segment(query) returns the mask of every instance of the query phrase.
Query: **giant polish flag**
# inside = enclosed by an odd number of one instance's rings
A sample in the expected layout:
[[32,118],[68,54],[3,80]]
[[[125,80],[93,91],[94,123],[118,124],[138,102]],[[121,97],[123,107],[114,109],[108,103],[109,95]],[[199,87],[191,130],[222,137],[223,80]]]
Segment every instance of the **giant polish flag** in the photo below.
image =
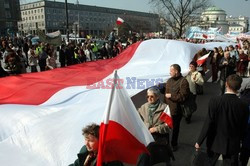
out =
[[[123,84],[130,98],[145,89],[158,83],[166,81],[169,77],[169,68],[171,64],[176,63],[180,65],[184,75],[188,72],[189,64],[195,54],[204,47],[211,50],[215,47],[222,46],[223,48],[230,43],[219,43],[195,44],[172,40],[154,39],[136,43],[132,45],[115,58],[85,63],[38,73],[32,73],[15,76],[0,78],[0,165],[17,166],[27,166],[31,165],[40,166],[63,166],[71,164],[76,159],[80,149],[84,144],[83,137],[81,133],[82,128],[91,123],[96,123],[101,124],[104,112],[107,105],[113,76],[112,72],[116,69]],[[135,103],[136,107],[140,107],[140,105]]]
[[114,77],[114,85],[112,88],[107,105],[107,109],[104,113],[104,118],[100,128],[99,146],[98,155],[97,166],[101,166],[103,162],[114,161],[116,160],[131,164],[136,164],[137,161],[140,154],[144,153],[148,153],[146,147],[149,143],[154,141],[151,135],[146,127],[143,123],[132,101],[120,81],[116,71],[115,70]]

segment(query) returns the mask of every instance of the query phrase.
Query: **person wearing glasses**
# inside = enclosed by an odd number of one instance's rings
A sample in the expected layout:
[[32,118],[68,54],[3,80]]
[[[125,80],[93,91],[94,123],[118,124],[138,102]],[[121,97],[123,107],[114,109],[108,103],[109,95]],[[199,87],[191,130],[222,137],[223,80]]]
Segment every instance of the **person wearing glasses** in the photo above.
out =
[[169,128],[164,122],[159,119],[162,113],[167,106],[167,104],[163,103],[160,99],[160,90],[157,88],[149,88],[147,91],[147,102],[141,106],[138,110],[139,113],[144,123],[155,140],[155,142],[163,144],[169,144],[169,134],[170,130]]

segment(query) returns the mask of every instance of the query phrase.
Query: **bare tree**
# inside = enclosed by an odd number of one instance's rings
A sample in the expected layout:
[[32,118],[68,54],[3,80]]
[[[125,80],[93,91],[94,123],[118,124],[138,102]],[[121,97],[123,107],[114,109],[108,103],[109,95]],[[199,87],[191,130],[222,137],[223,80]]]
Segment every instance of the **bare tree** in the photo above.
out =
[[191,26],[198,19],[199,19],[201,12],[210,5],[210,0],[151,0],[150,2],[152,3],[157,10],[157,12],[161,18],[163,18],[167,24],[171,27],[177,37],[180,38],[183,34],[187,26]]

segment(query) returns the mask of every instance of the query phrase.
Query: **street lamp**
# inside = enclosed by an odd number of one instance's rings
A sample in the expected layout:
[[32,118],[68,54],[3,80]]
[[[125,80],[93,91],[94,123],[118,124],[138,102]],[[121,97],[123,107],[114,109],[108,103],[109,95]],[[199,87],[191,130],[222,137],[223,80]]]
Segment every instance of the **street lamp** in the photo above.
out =
[[77,30],[78,33],[78,37],[80,37],[80,25],[79,12],[79,0],[76,1],[77,6],[78,18],[78,32]]
[[67,42],[69,42],[69,31],[68,18],[68,7],[67,0],[65,0],[65,5],[66,19],[66,32],[67,38]]

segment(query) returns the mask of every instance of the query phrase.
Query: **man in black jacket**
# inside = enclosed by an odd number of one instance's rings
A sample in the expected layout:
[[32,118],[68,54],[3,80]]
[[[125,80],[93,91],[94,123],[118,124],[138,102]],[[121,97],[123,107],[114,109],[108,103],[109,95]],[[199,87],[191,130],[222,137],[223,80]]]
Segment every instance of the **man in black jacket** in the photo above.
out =
[[214,166],[218,158],[222,154],[224,166],[238,166],[238,154],[240,150],[240,143],[244,137],[246,133],[248,118],[249,114],[248,109],[248,105],[236,96],[237,90],[241,88],[242,79],[239,75],[234,74],[227,77],[226,82],[226,93],[221,96],[216,97],[211,99],[208,106],[208,114],[197,142],[194,147],[198,150],[206,137],[207,139],[207,149],[208,155],[210,159],[210,165]]

